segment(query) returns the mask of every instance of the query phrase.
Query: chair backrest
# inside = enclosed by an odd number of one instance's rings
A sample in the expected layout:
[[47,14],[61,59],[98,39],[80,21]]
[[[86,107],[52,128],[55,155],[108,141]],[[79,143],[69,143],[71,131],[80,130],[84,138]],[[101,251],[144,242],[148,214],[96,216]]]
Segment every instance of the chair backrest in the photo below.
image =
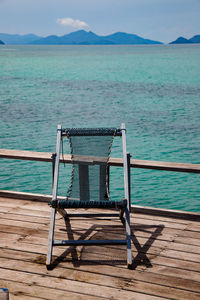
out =
[[73,199],[82,201],[92,200],[96,201],[109,200],[108,181],[108,163],[109,157],[111,150],[112,142],[115,135],[121,135],[121,130],[116,128],[97,128],[91,129],[79,128],[67,129],[62,129],[62,136],[66,136],[69,138],[72,158],[72,170],[71,183],[67,195],[67,199]]

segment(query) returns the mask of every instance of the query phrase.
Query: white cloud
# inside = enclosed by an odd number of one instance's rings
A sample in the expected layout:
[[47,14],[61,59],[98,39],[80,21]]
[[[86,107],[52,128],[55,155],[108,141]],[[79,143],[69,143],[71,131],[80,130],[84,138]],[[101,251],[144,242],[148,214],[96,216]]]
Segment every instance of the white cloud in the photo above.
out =
[[88,28],[89,26],[86,22],[78,20],[75,20],[71,18],[58,18],[56,22],[61,25],[68,27],[72,27],[78,29]]

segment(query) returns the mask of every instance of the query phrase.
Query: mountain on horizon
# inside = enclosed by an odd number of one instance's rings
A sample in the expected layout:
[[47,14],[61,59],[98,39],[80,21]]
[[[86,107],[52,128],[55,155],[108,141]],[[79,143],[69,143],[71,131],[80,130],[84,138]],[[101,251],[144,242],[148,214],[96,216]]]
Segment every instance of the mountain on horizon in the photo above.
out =
[[33,42],[32,44],[45,44],[52,45],[50,44],[73,45],[106,45],[104,44],[110,45],[131,44],[163,44],[161,43],[162,42],[145,39],[134,34],[129,34],[122,32],[117,32],[113,34],[105,36],[101,36],[94,33],[90,31],[88,32],[84,30],[79,30],[63,36],[57,37],[59,36],[49,36]]
[[180,37],[176,39],[176,40],[169,43],[170,44],[187,44],[200,43],[200,35],[194,35],[196,36],[191,37],[193,38],[187,39],[183,37]]
[[116,32],[116,33],[106,36],[106,40],[107,39],[111,41],[115,44],[162,44],[162,42],[152,40],[148,39],[145,39],[139,36],[134,34],[130,34],[122,32]]
[[[136,45],[141,44],[139,45],[146,44],[164,44],[161,42],[143,38],[137,35],[123,32],[118,32],[104,36],[98,35],[91,31],[79,30],[62,36],[50,35],[46,37],[42,37],[34,34],[24,34],[26,35],[0,33],[0,40],[3,44],[12,45],[10,44],[17,45],[62,45]],[[183,37],[179,37],[174,41],[173,41],[168,44],[187,44],[200,43],[200,35],[196,35],[191,38],[187,39]]]
[[192,43],[200,43],[200,35],[196,35],[194,36],[189,40],[192,41]]
[[108,43],[103,39],[92,32],[87,32],[83,30],[79,30],[62,36],[51,35],[32,42],[32,44],[36,44],[55,45],[79,45],[83,44],[87,45],[94,44],[101,44],[105,42],[106,45]]
[[6,44],[28,44],[32,42],[41,38],[41,37],[34,34],[24,34],[26,35],[12,34],[0,33],[0,40],[1,40]]
[[143,38],[139,36],[134,34],[130,34],[123,32],[118,32],[105,36],[101,36],[94,33],[90,31],[88,32],[84,30],[79,30],[62,36],[50,35],[46,37],[41,37],[33,34],[21,35],[12,35],[0,33],[0,38],[7,44],[21,44],[44,45],[122,45],[127,44],[125,45],[140,44],[162,44],[161,42]]

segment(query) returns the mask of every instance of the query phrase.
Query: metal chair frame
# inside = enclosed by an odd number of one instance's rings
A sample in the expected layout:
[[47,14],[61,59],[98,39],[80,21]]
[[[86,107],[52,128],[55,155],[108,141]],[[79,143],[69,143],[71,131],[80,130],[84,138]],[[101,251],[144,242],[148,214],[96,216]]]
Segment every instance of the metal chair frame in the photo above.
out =
[[[54,246],[60,246],[97,245],[127,245],[127,267],[130,268],[132,267],[131,239],[130,220],[130,153],[127,153],[126,148],[126,133],[125,124],[122,122],[120,130],[118,135],[122,136],[123,156],[124,182],[125,206],[121,209],[119,214],[104,214],[106,213],[98,214],[68,214],[65,209],[60,208],[55,206],[51,208],[51,215],[49,235],[48,244],[48,251],[47,255],[46,264],[47,268],[50,269],[52,264],[52,254]],[[126,239],[121,240],[117,239],[113,240],[70,240],[54,241],[54,234],[55,220],[56,212],[60,213],[64,219],[71,217],[82,216],[88,217],[101,216],[108,216],[110,217],[119,216],[121,220],[125,223],[126,233]],[[61,146],[61,139],[65,134],[65,130],[58,124],[57,131],[57,135],[56,152],[53,156],[53,186],[52,203],[57,201],[57,196],[59,173],[60,152]],[[125,212],[125,221],[123,216]],[[91,206],[90,208],[95,208]]]

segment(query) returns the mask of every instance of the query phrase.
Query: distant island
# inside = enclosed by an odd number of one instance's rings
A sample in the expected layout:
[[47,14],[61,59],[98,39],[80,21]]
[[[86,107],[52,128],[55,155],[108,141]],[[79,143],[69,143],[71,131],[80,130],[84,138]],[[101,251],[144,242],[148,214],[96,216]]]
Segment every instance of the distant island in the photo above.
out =
[[0,40],[1,40],[6,44],[11,44],[9,45],[16,44],[28,44],[42,37],[32,34],[21,35],[17,34],[12,34],[0,33]]
[[[79,30],[62,36],[52,35],[45,37],[38,36],[34,34],[28,34],[24,35],[0,33],[0,44],[17,45],[142,45],[159,44],[163,44],[162,42],[143,38],[137,35],[123,32],[118,32],[108,35],[103,36],[95,34],[91,31]],[[182,37],[177,38],[176,40],[169,43],[170,44],[185,44],[200,43],[200,35],[196,35],[189,39]]]
[[187,44],[200,43],[200,35],[194,35],[196,36],[191,37],[193,38],[187,39],[183,37],[180,37],[176,39],[176,40],[169,43],[170,44]]
[[143,38],[139,36],[134,34],[130,34],[122,32],[118,32],[105,36],[96,35],[96,34],[90,31],[88,32],[84,30],[80,30],[62,36],[52,35],[45,37],[41,37],[33,34],[21,35],[15,35],[0,33],[0,38],[7,44],[20,44],[43,45],[124,45],[145,44],[162,44],[161,42]]
[[1,39],[0,41],[0,45],[4,45],[5,44]]

